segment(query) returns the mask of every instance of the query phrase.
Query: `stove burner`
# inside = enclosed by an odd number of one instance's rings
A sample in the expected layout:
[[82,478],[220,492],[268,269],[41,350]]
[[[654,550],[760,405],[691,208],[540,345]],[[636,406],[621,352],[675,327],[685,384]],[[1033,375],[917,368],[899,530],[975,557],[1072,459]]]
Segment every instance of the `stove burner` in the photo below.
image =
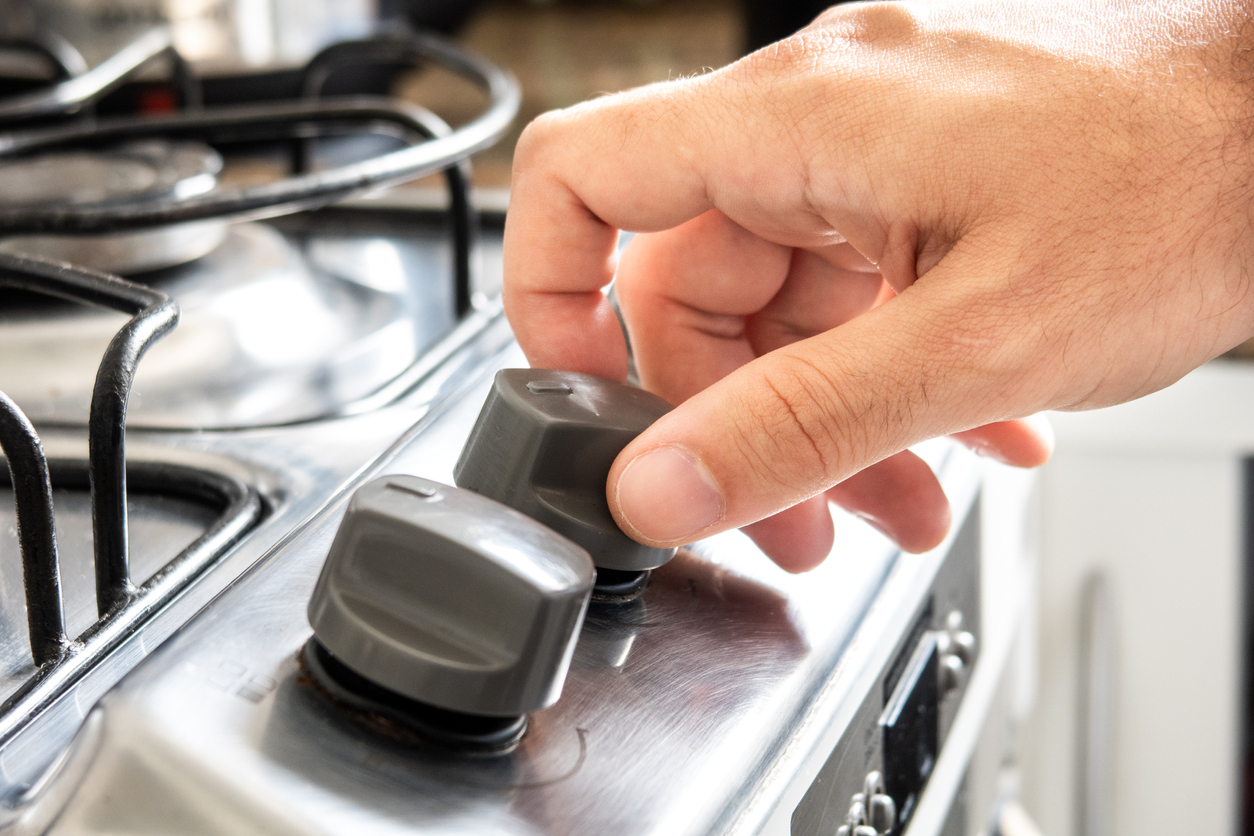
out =
[[[0,162],[0,181],[5,182],[5,192],[0,197],[0,211],[67,206],[90,206],[105,209],[139,201],[192,197],[214,190],[223,160],[216,151],[200,143],[148,139],[104,150],[50,151],[31,157]],[[200,258],[222,242],[228,228],[225,220],[209,220],[102,235],[21,235],[0,239],[0,252],[23,252],[125,275],[173,266]]]
[[[182,96],[185,112],[159,117],[113,117],[0,135],[0,157],[10,158],[69,148],[98,147],[159,136],[214,142],[282,141],[295,149],[297,175],[278,182],[240,188],[221,188],[189,196],[123,201],[114,204],[0,209],[0,234],[92,234],[147,228],[209,218],[273,216],[320,205],[452,167],[496,141],[512,121],[522,99],[516,80],[493,65],[436,36],[406,33],[335,45],[316,56],[302,73],[305,101],[200,109],[194,89]],[[318,100],[327,74],[345,65],[382,62],[403,63],[436,62],[485,90],[489,103],[480,115],[454,130],[422,108],[380,97],[354,97],[325,102]],[[89,105],[155,59],[173,55],[168,35],[155,31],[89,72],[37,93],[0,101],[0,120],[19,121],[73,113]],[[302,148],[308,139],[360,131],[364,128],[405,138],[409,146],[369,159],[322,171],[303,172]],[[175,76],[186,65],[175,61]]]
[[0,177],[4,177],[5,187],[0,204],[9,207],[60,205],[106,204],[121,199],[169,197],[188,197],[212,190],[222,166],[222,157],[204,144],[151,139],[131,143],[108,150],[56,151],[29,158],[0,162]]
[[312,636],[301,651],[300,662],[317,688],[334,703],[348,708],[374,729],[395,726],[424,742],[461,753],[488,755],[502,754],[514,748],[522,738],[527,728],[527,717],[491,717],[451,711],[413,700],[376,684],[357,674],[332,656],[316,638]]
[[[165,37],[152,33],[92,70],[37,93],[0,100],[0,122],[45,120],[44,126],[0,133],[0,180],[24,180],[16,194],[0,200],[0,250],[29,252],[126,273],[145,271],[145,279],[181,302],[186,325],[146,366],[132,417],[138,427],[212,429],[279,425],[344,414],[398,393],[429,349],[472,311],[470,253],[478,219],[468,197],[468,155],[493,143],[519,107],[518,84],[498,68],[434,36],[404,33],[333,45],[300,71],[303,100],[200,109],[194,84]],[[81,424],[90,399],[84,374],[117,323],[99,312],[33,311],[10,305],[0,315],[0,385],[36,423]],[[395,224],[370,236],[283,236],[256,224],[224,223],[304,210],[441,169],[449,185],[449,210],[442,225],[451,244],[435,249]],[[378,64],[439,64],[484,89],[488,101],[483,113],[455,130],[423,107],[375,96],[320,100],[329,76],[343,70]],[[183,111],[165,115],[46,121],[83,111],[151,62],[171,57]],[[214,184],[220,160],[203,143],[224,147],[268,145],[290,154],[294,177],[241,188]],[[365,159],[311,172],[313,139],[382,134],[404,147]],[[429,281],[452,274],[451,287]]]
[[[149,283],[180,302],[181,324],[168,340],[154,347],[136,378],[137,392],[127,418],[134,428],[225,428],[283,424],[335,414],[401,379],[432,345],[452,331],[458,322],[447,239],[433,214],[335,209],[316,217],[294,218],[281,226],[259,223],[232,224],[219,247],[195,262],[144,277]],[[33,301],[0,307],[0,386],[35,423],[82,424],[88,416],[95,366],[119,324],[116,313]]]

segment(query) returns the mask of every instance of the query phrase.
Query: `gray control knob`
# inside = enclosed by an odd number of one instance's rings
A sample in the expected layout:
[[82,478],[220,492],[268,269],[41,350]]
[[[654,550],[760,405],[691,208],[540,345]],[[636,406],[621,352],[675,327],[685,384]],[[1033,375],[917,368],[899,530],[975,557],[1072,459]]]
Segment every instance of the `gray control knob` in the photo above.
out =
[[633,439],[672,408],[666,401],[642,389],[589,375],[570,372],[532,369],[512,369],[500,371],[454,471],[456,484],[502,502],[542,522],[586,549],[598,568],[638,573],[661,565],[672,557],[676,549],[656,549],[638,543],[625,535],[612,518],[606,497],[606,480],[615,457]]
[[483,496],[412,476],[387,476],[369,482],[355,492],[332,545],[307,611],[317,641],[335,660],[369,682],[413,701],[464,714],[511,718],[551,705],[559,696],[592,587],[594,568],[585,550],[529,518]]

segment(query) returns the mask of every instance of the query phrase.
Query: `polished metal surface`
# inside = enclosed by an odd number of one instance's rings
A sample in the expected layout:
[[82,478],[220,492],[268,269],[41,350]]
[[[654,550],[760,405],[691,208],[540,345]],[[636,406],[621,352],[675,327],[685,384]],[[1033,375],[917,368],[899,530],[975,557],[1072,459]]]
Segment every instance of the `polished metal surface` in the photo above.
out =
[[[217,516],[217,510],[192,500],[136,492],[129,496],[130,532],[134,544],[130,557],[137,582],[142,583],[171,558],[204,532]],[[95,622],[95,592],[92,563],[92,504],[86,490],[53,489],[62,581],[64,586],[66,628],[71,635],[78,635]],[[0,699],[10,695],[15,677],[30,675],[30,660],[20,625],[25,617],[20,583],[21,572],[18,560],[18,539],[13,512],[13,490],[0,488],[0,638]]]
[[226,222],[210,220],[173,225],[156,229],[98,235],[20,235],[0,239],[0,252],[34,255],[125,276],[182,264],[201,257],[216,248],[227,236]]
[[[179,328],[149,352],[138,372],[128,414],[129,427],[222,428],[290,423],[334,414],[382,389],[410,370],[420,355],[453,329],[456,321],[447,237],[437,225],[382,233],[341,223],[284,233],[272,225],[253,223],[232,225],[222,245],[197,262],[146,276],[148,283],[172,296],[183,311]],[[35,423],[80,424],[86,421],[95,371],[103,351],[124,318],[108,311],[66,306],[37,299],[18,299],[0,307],[0,390],[11,396]]]
[[[135,543],[130,556],[135,574],[140,583],[207,530],[217,515],[215,509],[184,499],[135,493],[129,498],[130,529]],[[78,635],[95,622],[95,582],[92,558],[92,503],[86,490],[54,489],[53,494],[59,547],[61,588],[64,592],[66,629],[70,635]],[[24,628],[26,617],[16,523],[13,512],[13,489],[0,489],[0,703],[35,672]]]
[[105,203],[115,200],[148,197],[189,196],[213,189],[222,166],[222,157],[209,147],[197,143],[147,140],[101,151],[72,151],[48,152],[32,157],[0,161],[0,176],[5,184],[0,204],[9,207],[29,207],[71,204],[76,205]]
[[[428,351],[406,374],[412,385],[400,399],[387,407],[339,420],[225,433],[128,432],[128,455],[137,461],[152,460],[218,472],[243,481],[261,494],[269,513],[245,539],[209,566],[190,584],[170,597],[138,627],[118,636],[112,653],[96,661],[74,688],[44,704],[19,728],[0,736],[0,826],[17,821],[28,809],[21,801],[41,773],[61,753],[94,702],[128,670],[305,519],[320,508],[427,412],[464,388],[467,369],[478,368],[505,345],[510,336],[497,307],[473,313]],[[72,458],[83,455],[81,431],[45,429],[40,433],[51,458]]]
[[[218,153],[200,143],[147,140],[99,151],[53,151],[14,160],[0,161],[0,179],[5,185],[0,206],[11,208],[96,204],[105,206],[112,201],[151,198],[188,197],[214,189],[223,161]],[[199,258],[222,242],[228,229],[224,220],[208,220],[136,231],[99,235],[19,235],[0,238],[0,251],[33,255],[74,263],[79,266],[125,275],[173,266]]]
[[[140,526],[140,533],[150,536],[150,547],[173,547],[153,557],[143,580],[132,573],[129,550],[123,551],[117,587],[102,585],[99,484],[86,458],[53,461],[50,469],[55,483],[83,491],[91,483],[89,527],[92,531],[95,616],[88,617],[84,628],[70,636],[61,631],[58,651],[49,658],[41,653],[9,679],[8,692],[0,706],[0,748],[23,736],[50,706],[78,695],[80,682],[163,607],[173,601],[207,569],[261,521],[264,511],[258,492],[230,474],[229,463],[219,463],[219,468],[192,467],[167,461],[145,461],[132,458],[126,463],[131,497],[148,492],[164,498],[183,496],[212,510],[212,517],[187,543],[167,543],[160,527]],[[121,532],[124,545],[131,528],[123,518]],[[23,655],[10,649],[9,656],[24,662]],[[27,535],[19,518],[18,540]],[[32,642],[32,656],[40,648]]]
[[[128,499],[132,543],[131,558],[136,581],[142,582],[204,532],[217,519],[217,509],[186,499],[133,492]],[[55,522],[58,538],[61,579],[64,593],[67,633],[77,637],[97,619],[92,555],[90,498],[86,490],[54,489]],[[0,703],[34,672],[26,639],[25,612],[11,488],[0,488]]]
[[[643,596],[629,604],[593,605],[580,638],[563,695],[553,708],[532,715],[530,730],[514,753],[494,758],[461,759],[389,738],[344,714],[307,685],[297,655],[311,633],[303,610],[344,508],[343,498],[300,529],[107,697],[58,773],[14,805],[14,822],[55,822],[52,833],[160,832],[233,833],[713,833],[733,827],[771,778],[808,724],[830,725],[868,669],[880,671],[887,659],[883,630],[919,608],[949,543],[930,555],[904,556],[868,527],[845,514],[837,514],[837,546],[824,567],[800,577],[777,570],[745,537],[733,532],[698,544],[656,571]],[[475,373],[476,384],[367,474],[413,474],[446,482],[487,388],[491,369],[521,360],[515,349]],[[940,443],[929,451],[960,516],[966,513],[979,481],[971,457]]]

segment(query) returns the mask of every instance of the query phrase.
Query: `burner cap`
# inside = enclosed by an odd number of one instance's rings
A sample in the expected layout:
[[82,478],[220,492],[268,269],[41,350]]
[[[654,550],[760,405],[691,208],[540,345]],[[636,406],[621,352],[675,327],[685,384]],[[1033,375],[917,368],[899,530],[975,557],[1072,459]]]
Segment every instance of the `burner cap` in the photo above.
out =
[[[152,140],[132,143],[111,149],[51,152],[27,158],[0,162],[0,180],[6,187],[0,198],[0,208],[13,209],[69,205],[107,207],[140,200],[181,199],[208,192],[216,186],[223,159],[211,148],[199,143]],[[225,237],[226,222],[219,219],[108,234],[78,235],[42,234],[13,236],[0,240],[0,251],[29,253],[114,273],[131,274],[163,268],[197,259],[216,247]]]
[[211,191],[222,167],[222,157],[210,147],[198,143],[149,140],[102,150],[78,150],[43,153],[35,156],[0,162],[0,180],[6,184],[0,202],[2,208],[41,207],[61,205],[102,205],[138,199],[183,198]]

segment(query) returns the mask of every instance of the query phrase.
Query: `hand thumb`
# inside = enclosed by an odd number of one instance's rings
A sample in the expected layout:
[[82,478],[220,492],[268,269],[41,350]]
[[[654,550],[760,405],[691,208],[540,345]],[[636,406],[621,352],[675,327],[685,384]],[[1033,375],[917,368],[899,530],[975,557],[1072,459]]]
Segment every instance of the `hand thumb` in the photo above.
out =
[[[1017,403],[1025,391],[1022,361],[1034,348],[1019,341],[1013,351],[997,350],[997,317],[978,317],[951,284],[946,294],[941,275],[930,275],[897,298],[840,327],[758,358],[679,406],[623,449],[610,472],[607,494],[618,525],[636,539],[654,546],[676,546],[722,531],[756,522],[828,489],[874,463],[925,439],[1036,411],[1039,403]],[[973,329],[982,329],[979,339],[972,340]]]

